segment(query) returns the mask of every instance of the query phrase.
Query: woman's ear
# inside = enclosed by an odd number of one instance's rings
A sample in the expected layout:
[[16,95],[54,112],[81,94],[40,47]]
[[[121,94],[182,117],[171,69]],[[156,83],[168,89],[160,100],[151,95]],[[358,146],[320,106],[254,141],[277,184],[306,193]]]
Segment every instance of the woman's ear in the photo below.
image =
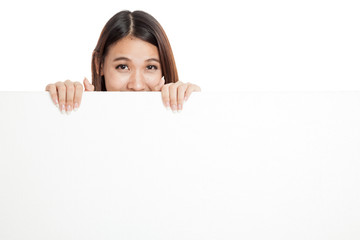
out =
[[100,76],[103,76],[104,75],[103,66],[104,65],[103,61],[100,60],[99,63],[100,61]]
[[100,70],[100,75],[103,76],[104,75],[103,70],[103,63],[101,63]]
[[[95,59],[94,60],[97,74],[99,74],[99,70],[100,72],[100,76],[103,76],[104,75],[103,70],[103,64],[102,64],[99,56],[98,53],[94,51],[93,54]],[[100,61],[100,65],[99,67],[99,63]]]

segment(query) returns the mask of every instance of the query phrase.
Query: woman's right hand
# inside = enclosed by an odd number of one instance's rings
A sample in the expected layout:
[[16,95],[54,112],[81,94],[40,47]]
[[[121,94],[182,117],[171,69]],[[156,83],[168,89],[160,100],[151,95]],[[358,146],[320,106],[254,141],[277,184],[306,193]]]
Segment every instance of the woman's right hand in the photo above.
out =
[[[69,80],[64,81],[66,82],[58,82],[54,84],[48,84],[45,90],[50,92],[50,95],[55,105],[59,108],[62,113],[65,113],[65,111],[69,114],[72,110],[77,111],[81,103],[83,88],[82,84],[79,82],[73,82]],[[85,87],[85,91],[94,91],[94,86],[89,82],[87,78],[84,78],[83,82]]]

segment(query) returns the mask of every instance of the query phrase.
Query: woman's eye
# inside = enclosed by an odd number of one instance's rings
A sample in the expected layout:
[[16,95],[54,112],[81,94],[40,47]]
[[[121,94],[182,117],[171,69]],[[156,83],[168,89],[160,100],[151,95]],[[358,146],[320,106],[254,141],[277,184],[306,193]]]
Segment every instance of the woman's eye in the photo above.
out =
[[147,69],[152,70],[157,70],[158,69],[157,66],[153,65],[149,65],[148,67],[147,65]]
[[121,64],[117,66],[116,69],[120,69],[123,70],[128,69],[128,66],[124,64]]

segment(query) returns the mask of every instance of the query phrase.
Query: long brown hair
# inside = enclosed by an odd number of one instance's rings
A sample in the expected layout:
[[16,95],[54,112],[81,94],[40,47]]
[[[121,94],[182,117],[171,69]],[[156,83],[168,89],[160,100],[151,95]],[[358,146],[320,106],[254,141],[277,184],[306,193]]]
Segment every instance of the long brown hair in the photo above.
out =
[[95,87],[95,91],[106,91],[105,79],[101,74],[100,70],[104,64],[104,60],[110,46],[126,36],[133,36],[154,45],[158,48],[162,72],[166,83],[174,83],[178,81],[178,75],[174,57],[170,44],[165,32],[158,21],[154,17],[147,13],[142,11],[137,11],[131,12],[126,10],[117,13],[111,18],[109,20],[104,27],[101,33],[97,44],[93,52],[92,57],[91,69],[92,73],[92,83]]

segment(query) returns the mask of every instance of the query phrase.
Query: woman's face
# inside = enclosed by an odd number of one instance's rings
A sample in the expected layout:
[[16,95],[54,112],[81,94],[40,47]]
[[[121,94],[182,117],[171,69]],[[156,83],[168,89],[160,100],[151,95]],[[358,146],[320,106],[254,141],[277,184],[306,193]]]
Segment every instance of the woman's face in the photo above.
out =
[[106,87],[107,91],[158,91],[162,88],[159,88],[162,83],[162,74],[159,55],[157,47],[138,38],[128,36],[121,39],[109,48],[107,55],[104,60],[103,68],[101,74],[104,75]]

